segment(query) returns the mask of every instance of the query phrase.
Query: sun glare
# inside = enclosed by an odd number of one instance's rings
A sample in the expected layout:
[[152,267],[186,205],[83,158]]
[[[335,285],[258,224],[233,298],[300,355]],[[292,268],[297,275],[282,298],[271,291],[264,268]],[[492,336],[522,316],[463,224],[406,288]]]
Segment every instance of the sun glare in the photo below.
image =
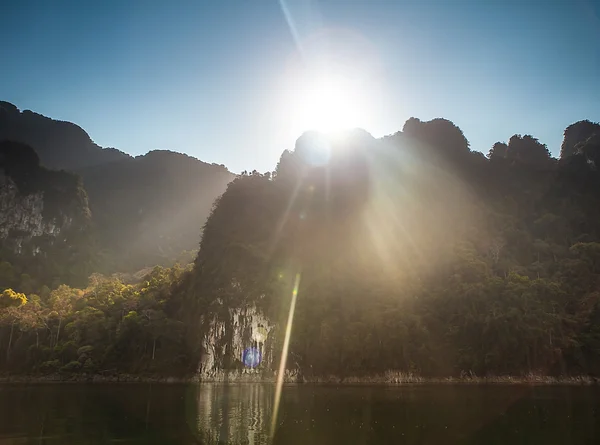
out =
[[313,130],[330,133],[358,127],[364,127],[366,123],[363,114],[366,110],[361,103],[359,92],[350,82],[342,78],[327,77],[321,77],[310,82],[294,91],[292,132],[297,136],[305,131]]

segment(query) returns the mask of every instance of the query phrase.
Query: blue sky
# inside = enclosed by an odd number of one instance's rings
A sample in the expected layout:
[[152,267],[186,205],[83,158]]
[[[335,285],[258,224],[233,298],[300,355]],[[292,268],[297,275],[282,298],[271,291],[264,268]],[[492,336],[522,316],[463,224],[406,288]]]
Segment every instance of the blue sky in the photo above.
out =
[[57,1],[10,1],[0,3],[0,58],[0,99],[54,118],[75,122],[84,128],[98,145],[115,147],[135,155],[154,149],[168,149],[187,153],[209,162],[223,163],[233,171],[273,169],[282,151],[293,147],[295,136],[289,130],[289,78],[294,76],[299,62],[308,64],[321,57],[340,58],[346,70],[366,73],[361,80],[369,103],[365,128],[377,137],[400,130],[407,118],[414,116],[426,120],[436,117],[447,117],[462,128],[474,149],[486,152],[496,140],[506,140],[515,133],[534,134],[557,155],[565,126],[583,118],[600,121],[600,2],[596,0],[345,0],[233,0],[155,1],[151,0]]

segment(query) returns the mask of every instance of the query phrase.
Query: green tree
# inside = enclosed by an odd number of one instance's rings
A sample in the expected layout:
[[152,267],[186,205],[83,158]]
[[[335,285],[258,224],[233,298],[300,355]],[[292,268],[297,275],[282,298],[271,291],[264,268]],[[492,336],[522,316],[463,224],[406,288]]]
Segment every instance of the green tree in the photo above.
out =
[[18,293],[11,289],[5,289],[0,296],[0,323],[4,326],[10,326],[9,338],[6,350],[6,361],[8,362],[10,358],[11,349],[13,341],[14,331],[15,326],[18,322],[20,313],[19,309],[27,303],[27,299],[25,295],[21,293]]
[[73,311],[73,306],[82,296],[82,290],[74,289],[66,285],[62,285],[50,293],[48,304],[49,314],[49,319],[54,320],[56,327],[56,333],[53,338],[51,336],[51,346],[54,346],[58,344],[64,320]]

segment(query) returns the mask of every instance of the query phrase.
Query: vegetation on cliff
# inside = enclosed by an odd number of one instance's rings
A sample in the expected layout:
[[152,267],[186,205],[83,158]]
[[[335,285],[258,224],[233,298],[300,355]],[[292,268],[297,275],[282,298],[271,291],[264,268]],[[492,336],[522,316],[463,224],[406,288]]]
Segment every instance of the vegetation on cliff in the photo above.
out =
[[103,148],[94,143],[85,131],[73,123],[58,121],[30,111],[21,112],[12,104],[0,101],[0,141],[6,139],[23,143],[34,148],[40,160],[36,162],[47,168],[71,171],[82,177],[89,200],[95,237],[96,262],[93,270],[105,273],[130,272],[156,265],[172,266],[183,251],[191,251],[197,248],[200,235],[199,230],[209,214],[213,200],[225,191],[226,184],[235,177],[224,166],[206,163],[187,155],[163,150],[156,150],[135,158],[115,149]]
[[80,170],[89,199],[96,234],[98,239],[100,271],[106,273],[132,271],[156,265],[171,266],[183,251],[196,250],[201,236],[199,229],[209,215],[213,201],[224,191],[227,185],[234,177],[224,166],[207,164],[187,155],[173,152],[156,150],[145,155],[108,164],[99,165]]
[[62,283],[77,285],[83,284],[92,271],[92,239],[87,196],[79,176],[63,171],[52,171],[41,166],[36,152],[30,146],[10,141],[1,141],[0,146],[0,171],[4,178],[0,187],[3,217],[0,226],[5,236],[0,237],[0,288],[16,287],[23,292],[32,292],[43,286],[56,286]]
[[219,200],[206,224],[192,277],[188,303],[191,313],[227,313],[227,309],[250,303],[258,304],[281,325],[285,322],[295,276],[301,276],[288,363],[306,374],[362,375],[392,369],[429,376],[458,375],[467,371],[482,375],[514,374],[600,374],[600,157],[599,125],[580,121],[567,129],[562,159],[556,160],[535,137],[516,135],[493,146],[487,158],[473,150],[459,128],[443,118],[425,122],[410,118],[400,133],[378,140],[361,131],[330,137],[309,132],[299,139],[293,152],[284,152],[274,175],[253,173],[238,177]]
[[[199,253],[189,270],[156,268],[138,283],[94,275],[82,290],[63,286],[26,291],[16,286],[2,293],[0,314],[1,369],[16,373],[148,373],[169,375],[195,370],[207,324],[215,316],[229,327],[231,310],[254,305],[280,327],[272,331],[276,352],[280,348],[294,286],[298,292],[287,365],[307,377],[381,375],[388,371],[431,377],[469,375],[600,375],[600,125],[583,121],[566,128],[561,159],[552,158],[546,146],[530,135],[516,135],[491,147],[487,157],[471,149],[460,128],[441,118],[427,122],[411,118],[400,132],[378,140],[361,130],[335,135],[308,133],[299,138],[293,151],[284,151],[274,173],[245,172],[230,183],[203,226]],[[226,343],[218,364],[229,370],[243,366]]]

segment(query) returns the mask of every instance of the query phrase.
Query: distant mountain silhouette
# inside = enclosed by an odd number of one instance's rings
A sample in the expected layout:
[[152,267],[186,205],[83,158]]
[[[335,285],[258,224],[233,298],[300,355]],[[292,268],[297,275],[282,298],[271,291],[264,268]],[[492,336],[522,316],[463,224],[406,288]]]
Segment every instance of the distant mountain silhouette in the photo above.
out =
[[89,198],[91,210],[101,246],[107,248],[110,256],[111,270],[136,270],[143,267],[170,262],[184,251],[197,249],[202,226],[209,214],[214,200],[223,193],[227,185],[235,177],[223,166],[208,164],[186,155],[169,151],[156,150],[144,155],[107,164],[102,164],[80,170]]
[[156,150],[142,156],[134,157],[113,148],[103,148],[94,143],[85,131],[73,123],[58,121],[30,111],[21,111],[12,104],[0,101],[0,140],[11,140],[28,144],[36,150],[42,165],[48,168],[72,171],[81,175],[87,192],[101,261],[98,267],[101,272],[130,271],[157,264],[167,264],[186,251],[197,249],[201,228],[209,214],[214,200],[223,193],[227,185],[234,177],[224,166],[208,164],[190,156],[170,151]]
[[0,140],[12,140],[21,142],[34,147],[43,166],[53,169],[75,170],[84,167],[130,158],[127,154],[113,148],[103,148],[94,143],[86,132],[80,127],[70,122],[58,121],[28,110],[22,112],[14,105],[8,102],[0,101]]

